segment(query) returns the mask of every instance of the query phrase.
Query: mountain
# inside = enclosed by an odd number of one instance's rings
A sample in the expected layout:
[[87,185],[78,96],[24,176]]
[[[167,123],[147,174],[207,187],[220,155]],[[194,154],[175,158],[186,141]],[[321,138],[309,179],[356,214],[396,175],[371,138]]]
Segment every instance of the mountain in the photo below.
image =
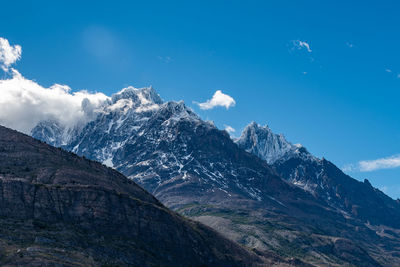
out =
[[360,219],[367,223],[378,225],[380,224],[400,228],[400,203],[392,199],[377,189],[371,186],[368,180],[360,182],[345,174],[332,163],[325,159],[319,159],[310,154],[302,145],[292,145],[281,135],[274,134],[267,126],[261,126],[253,122],[245,128],[240,138],[235,141],[240,147],[249,152],[270,163],[275,170],[284,178],[288,181],[311,193],[315,196],[324,200],[332,207],[342,211]]
[[[279,255],[286,260],[298,259],[311,264],[323,266],[389,266],[394,263],[400,264],[400,230],[390,225],[383,225],[368,223],[360,217],[340,209],[305,187],[283,178],[275,164],[290,155],[299,155],[313,161],[319,161],[300,146],[293,146],[282,137],[271,135],[276,142],[270,146],[256,149],[262,154],[256,155],[247,152],[230,138],[227,132],[217,129],[212,123],[204,121],[182,102],[163,102],[152,88],[127,88],[112,96],[111,101],[101,110],[93,120],[78,130],[64,128],[61,135],[47,137],[40,134],[46,132],[42,126],[52,122],[43,122],[32,130],[32,135],[53,145],[62,144],[62,148],[101,162],[118,170],[153,194],[165,205],[183,215],[204,223],[218,231],[227,237],[251,248],[260,256]],[[57,139],[62,137],[70,142],[64,143]],[[267,162],[258,156],[268,155]],[[250,137],[242,143],[252,143]]]
[[273,133],[267,126],[261,126],[254,122],[251,122],[243,131],[241,137],[236,140],[235,141],[240,147],[264,160],[269,164],[273,164],[280,159],[289,157],[293,157],[302,153],[303,157],[308,157],[309,155],[311,159],[315,159],[310,155],[305,150],[300,144],[294,145],[288,142],[282,134],[278,135]]
[[0,205],[0,261],[3,266],[167,266],[253,266],[275,264],[272,260],[277,261],[276,266],[289,266],[279,258],[263,258],[226,239],[211,229],[201,224],[184,218],[166,208],[150,194],[116,171],[101,164],[48,145],[16,131],[0,126],[0,186],[1,190]]

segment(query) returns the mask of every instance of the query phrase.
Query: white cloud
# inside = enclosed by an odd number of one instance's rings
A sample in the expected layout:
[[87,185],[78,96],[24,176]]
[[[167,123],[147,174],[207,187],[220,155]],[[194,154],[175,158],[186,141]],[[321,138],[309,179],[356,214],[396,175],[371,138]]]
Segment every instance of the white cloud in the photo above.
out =
[[399,74],[395,74],[392,69],[386,68],[385,71],[386,72],[390,74],[395,76],[395,77],[400,79],[400,72]]
[[109,97],[101,93],[90,93],[86,91],[72,92],[68,86],[56,84],[48,88],[46,88],[31,80],[24,78],[18,71],[11,68],[12,72],[12,78],[0,80],[0,124],[23,132],[28,133],[40,121],[50,119],[58,120],[62,124],[68,127],[73,127],[79,123],[87,121],[93,115],[93,111],[104,103]]
[[349,48],[353,48],[354,46],[355,45],[349,42],[346,42],[346,44]]
[[0,81],[0,124],[20,131],[29,134],[32,128],[39,122],[43,120],[56,120],[66,127],[73,127],[80,123],[90,120],[94,115],[95,110],[110,98],[101,93],[91,93],[84,90],[76,92],[71,92],[71,88],[65,85],[55,84],[48,88],[44,87],[33,81],[25,78],[16,70],[9,67],[14,63],[21,58],[21,49],[20,45],[10,46],[8,39],[0,38],[0,66],[12,78],[6,78]]
[[212,98],[212,99],[205,101],[207,102],[201,103],[197,103],[201,109],[206,110],[214,108],[218,106],[225,107],[226,109],[230,109],[228,108],[235,106],[236,103],[234,99],[230,96],[226,94],[222,93],[222,91],[221,90],[217,90],[214,94]]
[[22,51],[21,46],[17,45],[12,46],[10,45],[8,40],[0,37],[0,66],[4,71],[8,71],[8,68],[22,57],[21,56]]
[[298,49],[300,50],[302,49],[306,49],[307,52],[311,53],[312,51],[310,47],[309,43],[308,43],[304,41],[298,40],[293,40],[295,41],[291,41],[293,42],[293,46]]
[[382,169],[390,169],[400,167],[400,155],[396,155],[388,157],[372,160],[359,161],[359,162],[355,164],[351,164],[344,166],[343,170],[345,171],[354,172],[367,172],[374,171]]
[[232,127],[228,125],[224,125],[226,131],[230,134],[235,132],[235,129]]

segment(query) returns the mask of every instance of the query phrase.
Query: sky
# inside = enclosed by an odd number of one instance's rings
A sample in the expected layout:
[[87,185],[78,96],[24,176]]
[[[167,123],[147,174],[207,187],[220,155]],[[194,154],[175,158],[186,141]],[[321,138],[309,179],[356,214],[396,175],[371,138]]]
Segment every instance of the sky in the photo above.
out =
[[[354,178],[361,180],[366,178],[375,186],[394,198],[400,197],[400,54],[398,50],[400,46],[400,3],[395,1],[145,1],[114,1],[92,3],[81,1],[6,1],[1,4],[3,12],[0,18],[0,48],[0,83],[0,119],[12,126],[11,118],[26,120],[27,114],[19,110],[36,107],[28,116],[43,116],[43,112],[60,106],[60,102],[68,103],[68,110],[57,110],[61,115],[75,109],[77,115],[66,115],[65,121],[90,119],[91,111],[103,100],[126,86],[143,87],[152,85],[164,100],[182,100],[205,120],[212,120],[219,128],[228,130],[233,137],[238,137],[245,126],[252,121],[269,126],[275,133],[283,133],[290,142],[303,144],[314,155],[328,159]],[[22,85],[31,89],[28,94],[15,93],[13,87]],[[90,99],[83,109],[81,103],[84,98]],[[30,128],[29,120],[24,127]]]

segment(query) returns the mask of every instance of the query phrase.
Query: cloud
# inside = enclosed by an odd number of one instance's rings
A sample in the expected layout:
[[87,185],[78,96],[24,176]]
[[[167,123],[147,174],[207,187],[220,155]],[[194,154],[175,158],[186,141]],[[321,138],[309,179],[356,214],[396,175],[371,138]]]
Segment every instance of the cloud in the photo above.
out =
[[197,103],[201,109],[205,110],[212,109],[218,106],[225,107],[226,109],[230,109],[228,108],[235,106],[236,103],[234,99],[230,96],[226,94],[222,93],[222,91],[221,90],[217,90],[214,94],[212,98],[212,99],[205,101],[207,102],[201,103]]
[[94,116],[96,110],[111,98],[101,93],[91,93],[84,90],[75,92],[71,92],[71,88],[66,85],[55,84],[48,88],[42,86],[36,82],[25,78],[17,70],[9,67],[21,58],[21,46],[18,45],[10,46],[8,39],[0,38],[0,65],[7,74],[8,77],[0,81],[0,124],[7,127],[29,134],[32,128],[39,122],[43,120],[56,120],[64,126],[70,128],[74,127],[80,123],[85,123]]
[[21,46],[17,45],[12,46],[10,45],[8,40],[0,37],[0,66],[4,71],[8,71],[9,67],[21,58],[21,55],[22,51]]
[[95,109],[100,107],[109,97],[101,93],[90,93],[86,91],[71,92],[69,86],[56,84],[48,88],[44,87],[33,81],[25,78],[16,70],[11,68],[12,72],[12,78],[0,80],[0,124],[20,131],[29,134],[31,130],[39,121],[52,119],[58,121],[63,125],[67,127],[73,127],[80,123],[90,120],[94,113]]
[[355,45],[349,42],[346,42],[346,44],[349,48],[353,48],[354,46]]
[[298,49],[299,50],[305,49],[307,52],[311,53],[312,51],[310,47],[309,43],[308,43],[304,41],[298,40],[294,40],[293,42],[292,40],[293,46],[293,47]]
[[226,131],[230,134],[235,132],[235,129],[232,127],[228,125],[224,125]]
[[344,172],[345,171],[354,172],[367,172],[379,170],[384,169],[391,169],[395,168],[400,167],[400,155],[396,155],[392,156],[378,159],[372,160],[359,161],[358,163],[354,164],[349,164],[343,167]]
[[386,68],[385,71],[386,72],[390,74],[399,79],[400,79],[400,73],[398,74],[394,73],[392,69]]

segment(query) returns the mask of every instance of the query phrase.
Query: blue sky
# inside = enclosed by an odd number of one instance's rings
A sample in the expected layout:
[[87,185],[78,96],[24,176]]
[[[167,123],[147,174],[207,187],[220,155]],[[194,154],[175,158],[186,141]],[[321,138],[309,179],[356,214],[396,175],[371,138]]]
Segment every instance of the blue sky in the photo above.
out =
[[[172,1],[133,1],[126,3],[117,1],[89,3],[69,1],[19,1],[15,3],[9,1],[2,3],[3,12],[0,18],[0,36],[22,46],[22,57],[14,67],[25,77],[47,87],[55,83],[68,85],[74,90],[98,91],[109,95],[129,85],[140,87],[152,85],[165,100],[183,100],[205,119],[213,120],[220,129],[228,125],[237,130],[233,135],[239,135],[244,126],[253,120],[261,124],[268,124],[275,132],[282,133],[293,143],[301,143],[317,156],[326,158],[341,167],[347,166],[348,173],[358,179],[368,178],[372,184],[395,198],[400,197],[400,170],[396,155],[400,154],[400,112],[399,108],[400,86],[400,48],[399,19],[400,3],[396,1],[325,1]],[[235,106],[202,110],[193,102],[203,102],[211,98],[217,89],[235,99]],[[370,163],[376,170],[360,167],[360,161],[388,158],[393,158]]]

